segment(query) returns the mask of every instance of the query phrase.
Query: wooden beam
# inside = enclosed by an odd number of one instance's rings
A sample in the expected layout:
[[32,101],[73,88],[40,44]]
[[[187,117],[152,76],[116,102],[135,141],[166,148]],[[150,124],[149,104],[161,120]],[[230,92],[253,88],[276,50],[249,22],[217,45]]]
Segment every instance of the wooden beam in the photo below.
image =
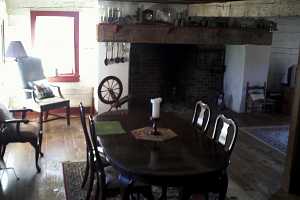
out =
[[149,43],[172,44],[199,44],[216,45],[233,44],[240,45],[245,44],[268,45],[272,45],[272,32],[268,32],[263,30],[248,30],[228,28],[215,28],[193,27],[175,27],[170,25],[160,24],[150,24],[148,25],[142,24],[120,25],[108,24],[98,24],[98,42],[118,42],[141,43]]
[[300,47],[299,49],[298,65],[297,70],[296,77],[297,77],[295,90],[294,94],[293,107],[289,134],[288,149],[287,160],[284,174],[283,175],[283,189],[287,192],[293,194],[300,195],[300,189],[299,191],[300,181],[300,69]]
[[168,4],[172,3],[177,4],[198,4],[215,3],[223,3],[239,1],[247,1],[245,0],[110,0],[108,1],[115,2],[113,1],[122,2],[131,2],[135,3],[139,2],[148,3],[153,3]]

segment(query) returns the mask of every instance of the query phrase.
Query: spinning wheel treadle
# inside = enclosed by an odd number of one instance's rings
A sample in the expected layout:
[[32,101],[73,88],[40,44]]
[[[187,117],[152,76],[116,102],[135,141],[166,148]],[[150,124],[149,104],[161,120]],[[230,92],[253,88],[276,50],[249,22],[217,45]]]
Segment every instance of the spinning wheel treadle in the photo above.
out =
[[98,96],[101,101],[105,104],[110,104],[111,106],[110,110],[114,107],[118,108],[120,105],[121,101],[124,102],[122,101],[124,100],[120,100],[121,94],[122,96],[123,88],[122,83],[120,79],[114,76],[107,76],[101,81],[98,87]]

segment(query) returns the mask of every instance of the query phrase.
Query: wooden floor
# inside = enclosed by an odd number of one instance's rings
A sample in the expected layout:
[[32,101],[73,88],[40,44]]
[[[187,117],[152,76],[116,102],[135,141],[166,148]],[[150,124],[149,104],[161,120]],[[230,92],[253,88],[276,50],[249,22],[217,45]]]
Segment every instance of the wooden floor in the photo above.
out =
[[[37,175],[34,163],[34,151],[29,144],[12,144],[8,146],[5,157],[5,161],[8,167],[14,167],[18,176],[21,177],[19,181],[16,180],[11,170],[5,172],[1,171],[0,199],[17,200],[40,200],[65,199],[61,161],[73,161],[84,160],[85,150],[84,145],[84,139],[78,116],[71,119],[71,126],[67,127],[65,120],[60,120],[48,122],[45,127],[43,150],[45,156],[40,160],[42,172]],[[270,199],[275,200],[288,199],[295,200],[300,198],[287,195],[279,191],[281,175],[283,170],[284,160],[284,156],[276,151],[258,141],[246,133],[240,132],[237,144],[234,150],[229,171],[230,177],[230,182],[228,196],[243,200],[251,199],[256,200],[261,200]],[[228,112],[227,114],[235,118],[240,126],[251,126],[288,124],[288,117],[277,115],[258,114],[254,116],[248,115],[239,115]]]

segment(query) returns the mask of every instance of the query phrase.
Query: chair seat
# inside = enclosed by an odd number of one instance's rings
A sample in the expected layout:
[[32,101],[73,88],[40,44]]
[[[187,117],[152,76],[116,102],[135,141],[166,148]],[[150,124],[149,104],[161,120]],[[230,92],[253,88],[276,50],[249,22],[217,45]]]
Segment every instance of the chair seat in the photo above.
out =
[[38,138],[39,128],[38,124],[33,122],[28,124],[23,124],[20,126],[20,130],[19,139],[21,142],[30,142],[34,141]]
[[38,103],[37,103],[31,99],[27,100],[25,106],[26,104],[26,107],[30,108],[37,112],[45,111],[49,109],[61,108],[64,106],[68,106],[70,102],[69,100],[59,97],[54,97],[50,98],[47,98],[39,100]]
[[20,127],[20,132],[13,131],[9,131],[9,134],[8,134],[3,138],[0,137],[1,141],[1,143],[6,144],[13,142],[17,142],[24,143],[29,142],[33,144],[37,142],[38,134],[39,129],[36,123],[31,123],[27,124],[21,124]]

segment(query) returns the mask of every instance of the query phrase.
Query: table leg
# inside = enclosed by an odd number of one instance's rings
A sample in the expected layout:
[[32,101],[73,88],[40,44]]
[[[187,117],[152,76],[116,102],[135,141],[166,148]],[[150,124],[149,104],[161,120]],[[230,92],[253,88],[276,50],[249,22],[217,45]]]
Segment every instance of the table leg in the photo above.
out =
[[226,171],[221,180],[221,185],[219,194],[219,198],[220,200],[224,200],[226,199],[226,195],[228,187],[228,175]]
[[124,200],[129,200],[130,188],[129,186],[122,186],[121,189],[121,199]]
[[162,190],[161,195],[159,198],[159,200],[167,200],[167,186],[162,186]]
[[185,187],[181,189],[179,193],[179,200],[189,200],[192,194],[190,190],[186,187]]

